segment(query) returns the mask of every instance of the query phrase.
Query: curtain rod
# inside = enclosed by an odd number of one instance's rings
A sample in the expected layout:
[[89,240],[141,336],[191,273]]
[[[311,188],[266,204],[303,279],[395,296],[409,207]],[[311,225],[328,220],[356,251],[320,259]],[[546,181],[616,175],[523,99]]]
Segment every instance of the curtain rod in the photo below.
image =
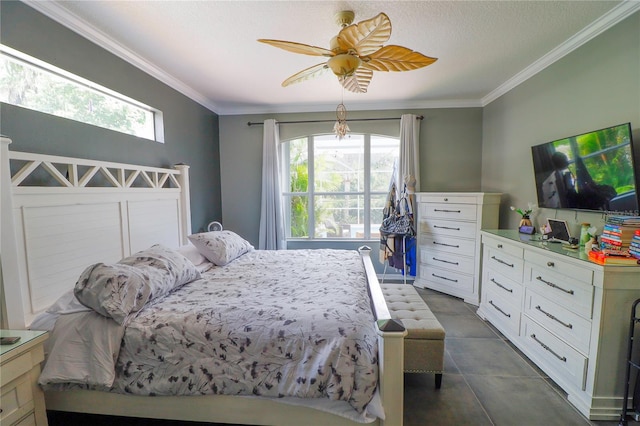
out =
[[[334,122],[337,120],[333,119],[324,119],[322,120],[311,120],[289,121],[278,121],[277,124],[288,124],[309,123],[315,123]],[[367,121],[374,121],[397,120],[401,120],[398,116],[397,118],[374,118],[352,119],[347,119],[346,122]],[[263,125],[263,122],[247,122],[247,126],[258,125]],[[422,116],[417,116],[418,119],[421,120],[425,117]]]

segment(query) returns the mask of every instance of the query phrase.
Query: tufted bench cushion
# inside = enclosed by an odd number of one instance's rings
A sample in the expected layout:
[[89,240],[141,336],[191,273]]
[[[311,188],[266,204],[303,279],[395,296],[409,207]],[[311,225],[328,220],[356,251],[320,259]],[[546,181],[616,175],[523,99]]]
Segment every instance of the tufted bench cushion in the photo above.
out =
[[404,341],[404,372],[419,372],[424,373],[431,372],[436,373],[436,387],[440,388],[444,363],[445,331],[426,303],[412,285],[394,284],[381,284],[382,291],[392,318],[401,320],[408,333]]

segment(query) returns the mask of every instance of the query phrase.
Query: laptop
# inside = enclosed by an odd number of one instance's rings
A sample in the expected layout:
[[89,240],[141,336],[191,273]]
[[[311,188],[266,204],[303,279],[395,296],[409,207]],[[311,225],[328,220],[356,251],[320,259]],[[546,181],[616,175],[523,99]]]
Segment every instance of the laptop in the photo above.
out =
[[553,219],[547,219],[551,231],[548,237],[548,240],[551,241],[569,243],[571,237],[568,226],[567,221],[563,220]]

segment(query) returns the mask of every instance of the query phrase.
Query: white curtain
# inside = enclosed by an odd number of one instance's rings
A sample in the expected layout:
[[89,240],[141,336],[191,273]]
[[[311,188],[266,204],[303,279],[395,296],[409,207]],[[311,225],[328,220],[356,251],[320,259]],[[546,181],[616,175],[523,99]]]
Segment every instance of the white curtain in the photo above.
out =
[[[409,196],[409,200],[413,202],[415,192],[419,192],[419,182],[420,178],[419,161],[419,144],[420,122],[418,116],[411,114],[403,114],[401,117],[400,128],[400,148],[398,170],[396,181],[396,186],[398,193],[402,193],[406,185],[406,189]],[[404,206],[401,206],[401,215],[403,212]]]
[[263,147],[262,180],[261,214],[260,219],[259,242],[259,249],[273,250],[286,249],[286,239],[284,221],[284,210],[281,185],[279,147],[280,147],[278,123],[273,119],[264,120]]

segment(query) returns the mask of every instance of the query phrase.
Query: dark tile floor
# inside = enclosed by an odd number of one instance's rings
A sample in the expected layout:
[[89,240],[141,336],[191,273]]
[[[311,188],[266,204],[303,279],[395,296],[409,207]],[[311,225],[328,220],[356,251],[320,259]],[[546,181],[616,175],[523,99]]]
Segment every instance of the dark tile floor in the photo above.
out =
[[[511,344],[493,327],[479,318],[476,313],[477,308],[458,299],[434,291],[417,289],[446,330],[445,372],[441,390],[435,390],[430,375],[411,374],[405,376],[405,426],[442,425],[506,425],[611,426],[618,425],[618,421],[604,421],[590,422],[566,400],[566,395],[539,369]],[[638,424],[629,420],[629,425]]]
[[[540,370],[532,364],[495,329],[476,315],[476,307],[465,303],[461,300],[434,291],[418,289],[446,331],[445,371],[441,390],[434,389],[434,377],[430,374],[405,374],[405,426],[474,425],[524,426],[528,425],[561,426],[618,426],[618,421],[590,422],[569,404],[564,393]],[[88,416],[49,412],[50,426],[101,425],[152,426],[178,426],[186,423],[170,421]],[[629,426],[639,424],[630,419]],[[201,423],[188,423],[192,425],[206,425]]]

